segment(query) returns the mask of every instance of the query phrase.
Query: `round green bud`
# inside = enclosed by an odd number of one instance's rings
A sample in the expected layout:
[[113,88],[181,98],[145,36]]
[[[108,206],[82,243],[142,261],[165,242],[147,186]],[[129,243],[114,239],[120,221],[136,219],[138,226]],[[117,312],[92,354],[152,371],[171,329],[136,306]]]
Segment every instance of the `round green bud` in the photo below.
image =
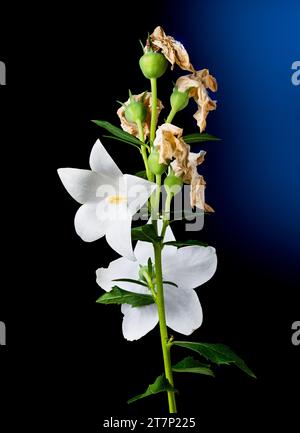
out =
[[172,109],[177,112],[182,110],[188,105],[189,101],[189,91],[181,92],[176,87],[173,89],[173,93],[171,94],[170,101]]
[[140,266],[139,272],[138,274],[139,280],[144,281],[146,281],[144,274],[144,273],[148,274],[148,266]]
[[169,194],[171,193],[175,195],[181,190],[183,183],[183,182],[182,178],[177,176],[173,174],[169,174],[165,179],[164,181],[164,185],[167,193]]
[[161,77],[165,72],[167,68],[168,64],[168,62],[164,55],[160,53],[150,51],[146,53],[140,58],[139,63],[141,69],[145,77],[149,79]]
[[133,101],[132,100],[125,108],[125,117],[128,122],[133,123],[137,123],[137,121],[141,121],[142,123],[146,120],[147,112],[146,106],[141,102]]
[[167,165],[159,163],[159,153],[157,150],[153,149],[152,150],[148,158],[148,164],[149,168],[153,174],[157,175],[161,175],[166,171]]

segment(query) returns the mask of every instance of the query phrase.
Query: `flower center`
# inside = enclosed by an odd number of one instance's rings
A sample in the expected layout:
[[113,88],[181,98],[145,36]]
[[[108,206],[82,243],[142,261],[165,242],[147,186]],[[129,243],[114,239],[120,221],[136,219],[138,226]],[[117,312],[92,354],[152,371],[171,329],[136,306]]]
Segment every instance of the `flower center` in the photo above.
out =
[[126,196],[118,195],[111,195],[110,197],[109,195],[107,199],[109,204],[115,204],[117,205],[123,203],[127,201],[127,197]]

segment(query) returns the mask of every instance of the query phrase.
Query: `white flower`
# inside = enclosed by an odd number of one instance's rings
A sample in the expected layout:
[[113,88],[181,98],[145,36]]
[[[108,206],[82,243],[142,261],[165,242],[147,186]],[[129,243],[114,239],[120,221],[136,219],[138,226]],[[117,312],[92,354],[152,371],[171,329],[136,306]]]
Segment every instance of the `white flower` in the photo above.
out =
[[92,242],[104,236],[111,247],[121,255],[131,260],[135,260],[132,247],[131,234],[131,223],[133,215],[142,207],[155,188],[154,184],[138,177],[122,173],[103,146],[98,139],[91,151],[89,163],[92,171],[72,168],[62,168],[57,171],[63,184],[71,196],[82,205],[78,210],[75,216],[75,229],[78,235],[86,242]]
[[[178,249],[173,246],[164,246],[162,253],[163,280],[175,283],[178,287],[168,284],[164,284],[165,309],[167,325],[175,331],[185,335],[189,335],[202,324],[202,309],[197,294],[193,289],[205,283],[214,275],[217,264],[217,257],[214,247],[191,246],[183,247]],[[152,243],[138,241],[134,251],[137,262],[130,261],[125,258],[120,258],[111,262],[107,268],[99,268],[96,272],[98,285],[106,291],[110,291],[114,285],[119,285],[123,290],[144,294],[151,294],[147,288],[133,283],[125,282],[116,282],[113,280],[125,278],[138,280],[139,265],[146,266],[149,256],[154,264]],[[124,315],[122,328],[124,337],[131,341],[139,339],[153,329],[158,322],[158,314],[156,304],[133,308],[127,304],[123,304],[121,310]],[[165,241],[170,241],[176,239],[169,227],[166,232]]]

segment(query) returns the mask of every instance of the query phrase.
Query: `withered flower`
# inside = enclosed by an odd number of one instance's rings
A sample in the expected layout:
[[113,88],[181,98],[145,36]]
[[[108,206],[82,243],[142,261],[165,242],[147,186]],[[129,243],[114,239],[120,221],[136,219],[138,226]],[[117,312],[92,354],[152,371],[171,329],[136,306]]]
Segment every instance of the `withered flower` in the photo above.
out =
[[164,123],[157,129],[154,144],[159,153],[159,164],[168,164],[171,160],[175,158],[180,166],[185,170],[187,169],[188,157],[190,146],[184,142],[182,136],[183,130],[175,125],[168,123]]
[[187,70],[193,72],[194,68],[190,62],[188,53],[187,52],[183,45],[172,37],[166,35],[162,27],[157,26],[153,32],[148,39],[146,45],[146,50],[151,48],[155,51],[161,51],[166,58],[171,64],[171,69],[173,69],[175,62],[182,70]]
[[198,106],[198,110],[193,117],[197,120],[197,124],[200,128],[200,132],[204,131],[206,127],[206,119],[209,112],[216,109],[216,101],[212,100],[209,96],[207,90],[208,89],[214,92],[218,91],[217,90],[217,82],[215,78],[209,74],[209,69],[201,69],[203,70],[196,71],[192,74],[180,77],[177,81],[176,85],[179,91],[183,92],[189,89],[189,96],[193,97]]
[[[151,92],[144,92],[137,95],[131,95],[137,102],[143,102],[146,108],[147,112],[146,118],[143,126],[144,138],[148,137],[150,133],[151,113],[152,101]],[[139,137],[138,128],[136,123],[128,121],[125,116],[125,107],[131,103],[130,98],[117,110],[117,114],[121,122],[121,126],[123,130],[138,138]],[[164,107],[162,103],[158,98],[157,103],[157,111],[158,115]]]
[[207,212],[214,212],[212,207],[205,203],[205,191],[206,183],[202,175],[199,174],[197,170],[197,166],[201,164],[204,160],[206,152],[201,150],[199,153],[190,152],[188,156],[188,160],[187,169],[181,166],[178,160],[173,161],[171,164],[172,167],[176,176],[182,177],[184,183],[191,185],[190,196],[190,203],[192,208],[196,207]]

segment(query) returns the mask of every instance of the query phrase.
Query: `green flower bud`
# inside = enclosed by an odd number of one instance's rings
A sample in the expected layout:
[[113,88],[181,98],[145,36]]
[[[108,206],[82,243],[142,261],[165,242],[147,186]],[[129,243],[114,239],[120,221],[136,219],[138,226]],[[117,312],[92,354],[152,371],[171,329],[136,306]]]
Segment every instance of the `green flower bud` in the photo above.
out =
[[167,193],[169,194],[171,193],[175,195],[181,190],[183,183],[183,182],[182,178],[177,176],[174,174],[170,174],[165,178],[164,183],[164,185]]
[[157,150],[153,149],[152,150],[148,158],[148,165],[151,172],[156,175],[161,175],[166,171],[167,165],[159,163],[159,153]]
[[145,77],[149,79],[161,77],[165,72],[167,68],[168,64],[168,62],[164,55],[160,53],[150,51],[148,52],[147,52],[140,58],[139,63],[141,69]]
[[125,108],[125,117],[128,122],[133,123],[137,123],[137,121],[141,121],[141,123],[145,122],[147,114],[147,110],[145,104],[144,106],[143,102],[139,102],[132,100]]
[[170,100],[171,106],[173,111],[177,112],[182,110],[188,105],[189,101],[189,92],[188,90],[184,92],[180,92],[177,87],[174,87],[173,92],[171,95]]
[[144,274],[144,273],[148,274],[148,266],[140,266],[138,277],[139,277],[139,280],[146,282],[146,280]]

